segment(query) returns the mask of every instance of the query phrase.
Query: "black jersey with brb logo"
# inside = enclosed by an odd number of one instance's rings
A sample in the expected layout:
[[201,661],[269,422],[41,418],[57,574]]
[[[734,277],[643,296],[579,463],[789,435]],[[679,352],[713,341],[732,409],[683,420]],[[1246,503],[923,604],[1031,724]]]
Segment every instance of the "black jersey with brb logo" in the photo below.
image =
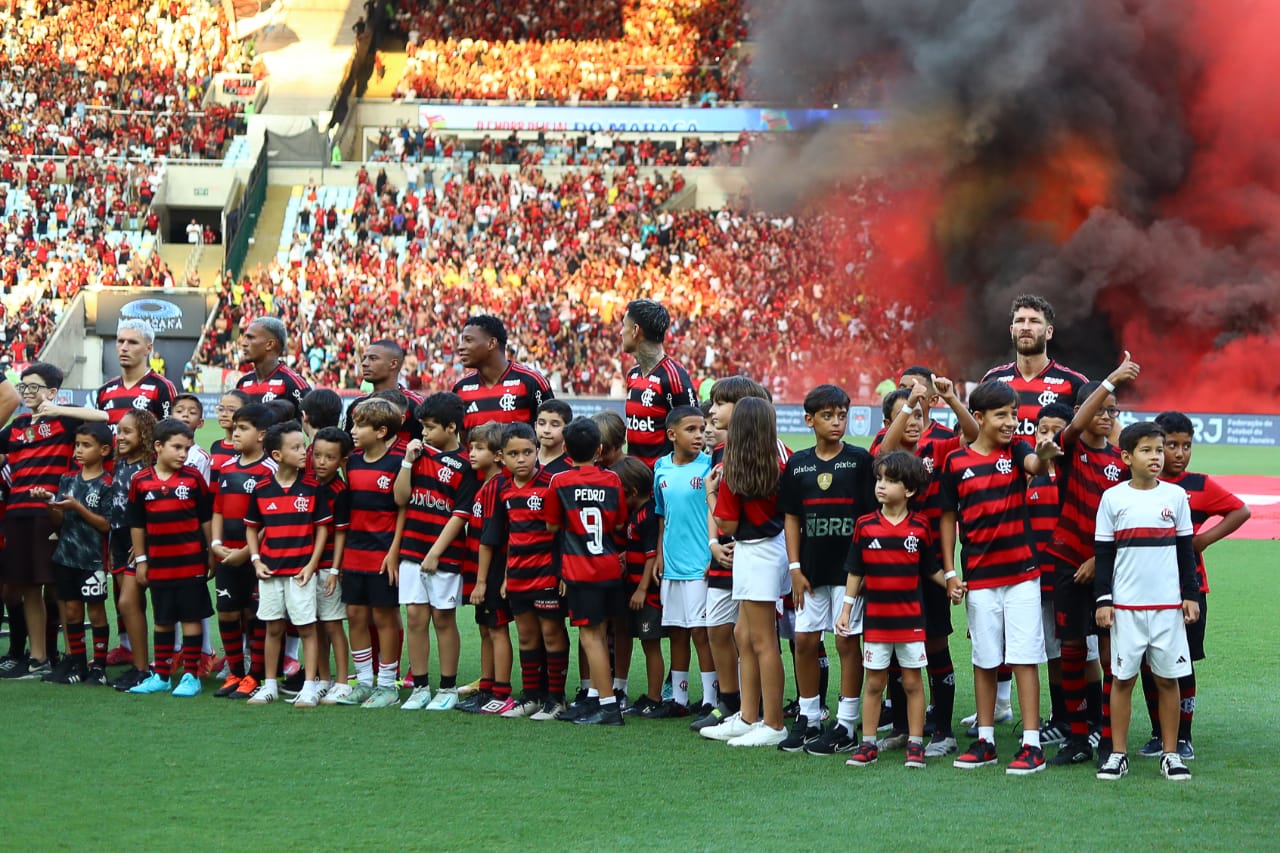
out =
[[779,485],[779,507],[785,514],[800,517],[802,524],[800,558],[802,574],[815,586],[843,585],[846,580],[845,564],[857,518],[875,510],[873,460],[869,451],[845,444],[834,458],[825,460],[820,458],[813,447],[798,451],[788,460]]

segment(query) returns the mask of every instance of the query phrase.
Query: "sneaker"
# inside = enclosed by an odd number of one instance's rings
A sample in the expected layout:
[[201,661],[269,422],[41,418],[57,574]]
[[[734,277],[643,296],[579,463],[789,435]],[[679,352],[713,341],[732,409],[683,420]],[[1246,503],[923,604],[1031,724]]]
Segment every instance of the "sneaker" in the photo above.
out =
[[[995,725],[1012,721],[1013,716],[1011,704],[1002,705],[996,704],[993,723]],[[961,724],[967,727],[966,734],[969,737],[976,738],[978,733],[977,716],[976,711],[974,714],[966,716],[961,720]]]
[[43,680],[46,675],[50,675],[53,671],[53,666],[48,659],[40,662],[33,660],[29,660],[25,669],[20,665],[15,671],[17,674],[9,676],[17,680]]
[[998,760],[995,745],[983,739],[979,739],[972,743],[965,753],[958,756],[953,762],[953,767],[960,769],[969,770],[997,764]]
[[133,658],[131,650],[124,648],[121,644],[109,651],[107,657],[106,662],[108,666],[116,666],[132,664]]
[[751,726],[742,719],[741,711],[724,719],[721,723],[701,729],[698,733],[704,738],[724,742],[747,733]]
[[1159,735],[1154,735],[1139,749],[1138,753],[1141,757],[1150,758],[1159,758],[1163,753],[1162,739]]
[[974,713],[967,715],[960,720],[960,724],[967,727],[976,727],[977,723],[977,714],[976,711]]
[[411,711],[421,710],[427,707],[432,698],[432,694],[429,686],[424,685],[419,687],[414,687],[409,697],[401,704],[401,709]]
[[691,731],[700,731],[705,728],[718,725],[731,714],[726,704],[720,703],[705,715],[701,716],[691,723],[689,727]]
[[589,698],[584,696],[582,701],[576,701],[570,704],[566,708],[556,715],[556,720],[564,722],[575,722],[580,719],[587,717],[595,713],[601,707],[597,698]]
[[1050,720],[1040,727],[1040,740],[1042,747],[1046,746],[1050,746],[1062,743],[1068,738],[1069,730]]
[[557,715],[566,710],[566,705],[560,701],[548,699],[544,701],[539,709],[529,715],[529,719],[535,721],[546,721],[556,719]]
[[292,703],[295,708],[312,708],[317,706],[321,697],[319,694],[319,688],[315,686],[309,689],[305,685],[304,688],[298,695]]
[[751,726],[746,733],[728,740],[727,745],[731,747],[763,747],[779,745],[787,738],[788,734],[785,728],[773,729],[761,722]]
[[378,709],[394,707],[400,704],[400,697],[398,688],[391,686],[381,686],[374,689],[369,697],[359,706],[365,709]]
[[628,698],[625,691],[620,689],[615,689],[613,692],[616,701],[623,714],[630,705]]
[[476,691],[460,699],[455,707],[455,710],[468,713],[479,713],[482,708],[494,698],[490,691]]
[[197,673],[197,677],[202,679],[210,676],[221,668],[223,659],[212,654],[202,654],[198,666]]
[[451,710],[458,704],[458,693],[456,689],[452,688],[439,690],[427,705],[425,709],[429,711],[446,711]]
[[1179,754],[1175,752],[1163,754],[1161,760],[1161,771],[1164,778],[1173,781],[1184,781],[1189,780],[1193,777]]
[[285,677],[279,683],[279,688],[282,695],[289,696],[296,696],[303,688],[305,684],[305,672],[299,671],[291,675]]
[[684,706],[680,705],[671,700],[666,700],[654,703],[650,701],[638,714],[645,719],[657,720],[688,716],[688,709]]
[[458,691],[459,697],[467,697],[472,696],[480,692],[480,680],[477,679],[472,682],[458,687]]
[[325,694],[320,700],[320,704],[327,705],[333,705],[346,704],[350,698],[352,693],[352,687],[345,683],[335,683]]
[[109,683],[104,670],[97,667],[90,667],[87,672],[82,683],[89,686],[105,686]]
[[797,698],[786,704],[783,710],[784,718],[789,719],[794,718],[799,715],[800,709],[799,699]]
[[1087,739],[1090,747],[1096,750],[1101,750],[1102,746],[1102,731],[1100,727],[1095,726],[1091,726]]
[[926,767],[925,747],[923,743],[913,743],[909,742],[906,748],[906,757],[904,763],[905,767],[911,769],[922,769]]
[[640,716],[644,710],[655,704],[661,703],[655,703],[649,699],[647,695],[642,694],[641,697],[634,702],[629,704],[623,711],[624,716]]
[[878,759],[878,750],[876,744],[869,741],[862,741],[854,752],[846,761],[846,766],[861,767],[865,767],[875,763]]
[[220,687],[214,692],[214,696],[220,698],[227,698],[232,696],[237,691],[242,680],[242,676],[228,675]]
[[1086,763],[1092,760],[1094,756],[1093,751],[1087,740],[1079,737],[1071,737],[1063,743],[1058,752],[1048,763],[1054,766],[1067,766]]
[[169,692],[171,688],[170,679],[161,677],[155,673],[149,673],[147,678],[127,691],[132,694],[150,694],[164,692]]
[[881,751],[890,751],[904,748],[908,741],[908,735],[905,733],[895,733],[882,739],[877,744],[877,748]]
[[816,741],[822,737],[822,731],[820,725],[811,725],[805,715],[799,715],[795,719],[786,738],[778,744],[778,750],[793,753],[802,752],[806,745]]
[[519,698],[513,699],[509,708],[501,713],[501,716],[508,718],[522,718],[527,717],[541,710],[542,702],[536,698],[532,697],[528,694],[522,694]]
[[573,720],[573,724],[587,726],[611,726],[615,727],[625,725],[621,707],[616,701],[607,705],[602,705],[597,702],[588,713]]
[[361,706],[373,696],[375,690],[373,686],[362,683],[357,681],[354,685],[348,685],[350,691],[347,697],[337,703],[346,706]]
[[300,663],[298,659],[294,657],[286,657],[284,662],[283,675],[287,677],[291,676],[300,671]]
[[480,708],[478,713],[486,715],[496,715],[507,717],[510,711],[516,707],[516,701],[511,695],[501,699],[496,697],[492,698],[484,705]]
[[1195,760],[1195,752],[1192,743],[1189,739],[1178,739],[1176,746],[1177,755],[1184,761]]
[[46,683],[65,684],[79,684],[87,672],[87,667],[82,663],[72,659],[68,656],[64,656],[54,668],[40,679]]
[[1006,775],[1028,775],[1045,770],[1046,763],[1042,747],[1022,744],[1018,752],[1006,769]]
[[837,722],[828,726],[817,740],[805,745],[804,751],[811,755],[828,755],[848,753],[856,749],[858,742],[852,734],[842,725]]
[[146,680],[150,676],[150,671],[141,671],[131,667],[114,680],[110,685],[116,690],[122,692],[128,692],[134,687]]
[[943,757],[957,752],[958,748],[956,740],[953,736],[940,735],[935,733],[928,744],[925,747],[925,757]]
[[184,673],[178,684],[170,694],[176,697],[183,698],[188,698],[198,696],[202,691],[202,684],[198,677],[192,673]]
[[325,680],[317,680],[316,685],[316,691],[317,701],[324,698],[324,696],[334,687],[334,682]]
[[248,699],[254,695],[258,689],[260,685],[257,679],[250,675],[242,676],[235,691],[227,697],[235,700]]
[[687,708],[688,714],[698,718],[704,717],[713,711],[715,707],[708,703],[694,704],[691,703]]
[[21,660],[6,654],[0,658],[0,678],[7,678],[9,673],[15,671],[25,658]]
[[578,690],[569,706],[570,707],[583,705],[587,701],[589,692],[588,688],[583,687]]
[[661,695],[662,701],[671,700],[674,698],[673,689],[669,674],[667,678],[664,682]]
[[246,704],[251,705],[264,705],[272,703],[281,697],[277,686],[269,687],[262,683],[247,699]]
[[1106,760],[1096,771],[1096,779],[1108,781],[1118,780],[1127,775],[1129,769],[1127,757],[1124,753],[1112,752]]

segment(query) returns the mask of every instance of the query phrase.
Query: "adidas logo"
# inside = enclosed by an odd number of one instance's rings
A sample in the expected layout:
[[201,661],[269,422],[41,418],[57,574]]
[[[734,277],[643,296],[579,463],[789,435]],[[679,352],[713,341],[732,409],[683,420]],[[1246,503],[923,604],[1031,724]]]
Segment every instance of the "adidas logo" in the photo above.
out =
[[874,550],[882,549],[881,545],[878,541],[878,539],[873,539],[867,547]]
[[473,401],[465,412],[469,414],[473,413],[477,413],[479,410],[477,403]]
[[975,476],[972,469],[966,469],[964,473],[961,478],[962,480],[966,480],[974,477]]
[[155,500],[154,492],[148,491],[145,497],[145,500]]
[[1186,657],[1181,655],[1177,659],[1176,663],[1179,664],[1186,663],[1187,661]]
[[268,504],[267,509],[269,511],[277,511],[276,503],[272,502]]

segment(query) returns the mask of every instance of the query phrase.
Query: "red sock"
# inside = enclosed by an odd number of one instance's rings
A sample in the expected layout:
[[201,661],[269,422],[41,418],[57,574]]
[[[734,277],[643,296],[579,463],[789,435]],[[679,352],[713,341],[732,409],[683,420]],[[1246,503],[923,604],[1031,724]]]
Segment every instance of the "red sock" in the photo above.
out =
[[233,620],[218,620],[218,628],[228,667],[231,674],[240,677],[245,676],[244,661],[244,638],[239,616]]
[[547,690],[551,697],[559,698],[564,695],[569,661],[569,654],[566,650],[557,652],[547,651],[546,658]]
[[255,618],[251,623],[250,632],[250,655],[249,674],[259,681],[265,679],[265,647],[266,627],[264,622]]
[[1080,738],[1086,738],[1089,733],[1088,719],[1086,711],[1086,663],[1087,651],[1085,647],[1063,645],[1061,659],[1062,687],[1071,735]]
[[153,641],[155,661],[155,673],[162,678],[168,679],[172,673],[172,659],[174,654],[175,636],[175,630],[162,631],[157,629],[153,633]]
[[68,655],[76,659],[83,660],[86,654],[85,633],[83,622],[76,624],[66,626],[65,631]]
[[93,667],[100,669],[105,669],[110,637],[110,630],[108,624],[99,626],[92,626],[93,648]]
[[202,651],[202,635],[197,634],[190,636],[184,636],[183,640],[182,659],[183,670],[184,674],[197,675]]

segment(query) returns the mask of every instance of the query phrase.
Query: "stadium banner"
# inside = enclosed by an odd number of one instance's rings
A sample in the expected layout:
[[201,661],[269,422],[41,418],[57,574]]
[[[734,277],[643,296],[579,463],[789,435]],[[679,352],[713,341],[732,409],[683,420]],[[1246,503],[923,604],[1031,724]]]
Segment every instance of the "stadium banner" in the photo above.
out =
[[209,311],[206,294],[156,294],[133,292],[120,292],[103,290],[97,294],[96,303],[92,300],[86,304],[87,321],[93,332],[101,336],[115,338],[120,319],[142,319],[149,322],[159,338],[199,339]]
[[798,109],[724,108],[706,109],[667,107],[474,106],[423,104],[419,106],[419,127],[441,130],[545,131],[560,132],[626,132],[727,133],[801,130],[829,122],[876,124],[882,120],[883,111],[868,109]]
[[[1195,430],[1194,440],[1201,444],[1242,446],[1273,447],[1280,446],[1280,414],[1188,413]],[[1117,418],[1121,428],[1142,421],[1152,420],[1160,413],[1155,411],[1122,411]],[[931,417],[949,427],[954,427],[956,420],[954,413],[948,409],[944,411],[931,411]]]

